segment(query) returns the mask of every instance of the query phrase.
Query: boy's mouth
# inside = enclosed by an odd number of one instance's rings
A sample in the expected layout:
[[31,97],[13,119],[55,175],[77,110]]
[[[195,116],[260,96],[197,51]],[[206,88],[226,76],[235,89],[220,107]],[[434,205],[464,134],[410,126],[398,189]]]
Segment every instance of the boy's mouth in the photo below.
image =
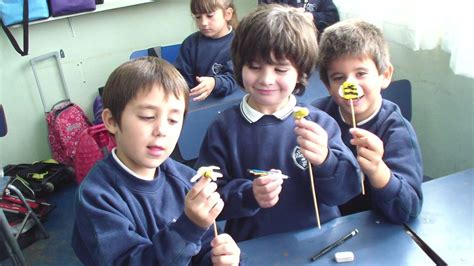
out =
[[147,146],[148,152],[153,156],[159,156],[163,154],[163,153],[166,149],[164,147],[156,145],[149,145],[151,146]]

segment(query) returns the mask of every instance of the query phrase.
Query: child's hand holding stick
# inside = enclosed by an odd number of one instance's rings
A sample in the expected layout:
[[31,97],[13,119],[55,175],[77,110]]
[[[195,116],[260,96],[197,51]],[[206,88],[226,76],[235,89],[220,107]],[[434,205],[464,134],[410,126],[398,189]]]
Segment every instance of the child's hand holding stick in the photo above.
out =
[[[308,159],[308,168],[310,176],[310,180],[312,193],[314,206],[315,208],[315,212],[318,226],[319,230],[321,227],[318,207],[316,193],[314,186],[314,179],[311,164]],[[309,110],[307,108],[297,107],[294,110],[294,116],[296,120],[301,119],[308,115],[309,114]]]
[[[352,117],[352,124],[353,128],[357,128],[357,126],[355,118],[355,113],[354,109],[353,100],[361,98],[364,94],[363,90],[357,85],[356,84],[349,81],[346,81],[340,86],[339,91],[340,96],[347,100],[351,101],[350,102]],[[365,195],[365,191],[364,180],[365,179],[363,171],[361,169],[360,175],[361,183],[362,195]]]
[[[220,168],[216,166],[209,166],[207,167],[200,167],[198,170],[196,175],[191,178],[190,182],[195,182],[201,178],[202,177],[206,177],[209,182],[218,180],[216,179],[221,177],[224,176],[220,173],[215,171],[215,170],[219,170]],[[218,232],[217,227],[215,220],[214,219],[213,225],[214,229],[214,233],[216,237],[218,236]]]

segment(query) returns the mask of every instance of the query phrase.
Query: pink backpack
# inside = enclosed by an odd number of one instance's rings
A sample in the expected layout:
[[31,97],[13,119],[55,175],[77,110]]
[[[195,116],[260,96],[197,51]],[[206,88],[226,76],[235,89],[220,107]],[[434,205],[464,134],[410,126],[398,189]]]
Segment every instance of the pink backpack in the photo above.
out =
[[83,110],[75,104],[69,101],[64,101],[57,104],[46,114],[46,118],[48,129],[48,138],[51,148],[53,158],[59,162],[69,166],[73,166],[73,159],[74,159],[79,138],[79,135],[91,125]]
[[113,149],[116,145],[115,139],[113,135],[108,132],[103,123],[88,128],[82,132],[79,138],[76,153],[74,160],[74,166],[75,170],[76,182],[79,184],[84,178],[97,161],[100,160]]
[[[56,51],[33,58],[30,62],[36,81],[38,90],[45,114],[48,128],[48,138],[50,145],[53,158],[57,161],[68,166],[72,166],[75,155],[79,135],[86,129],[92,126],[84,112],[79,106],[71,102],[60,60],[60,53]],[[48,96],[43,90],[41,84],[37,65],[43,61],[51,58],[55,59],[62,85],[61,87],[64,93],[65,98],[52,106],[51,110],[48,110],[45,97]],[[48,79],[52,79],[52,76],[48,76]]]

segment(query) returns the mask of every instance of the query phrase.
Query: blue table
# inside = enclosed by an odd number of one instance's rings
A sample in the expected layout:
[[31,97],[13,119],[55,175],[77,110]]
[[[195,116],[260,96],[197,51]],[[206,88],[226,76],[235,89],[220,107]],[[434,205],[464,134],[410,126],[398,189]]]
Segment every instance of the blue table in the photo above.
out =
[[[205,101],[195,102],[190,99],[188,113],[182,129],[181,135],[178,141],[178,158],[174,158],[180,161],[188,161],[196,159],[198,156],[200,147],[208,127],[221,112],[233,105],[240,103],[245,94],[243,90],[238,90],[232,94],[222,98],[219,98],[210,96]],[[318,72],[314,72],[314,74],[310,77],[308,85],[304,94],[300,96],[297,96],[299,102],[305,103],[309,103],[320,97],[327,96],[328,92],[319,78]]]
[[[338,218],[322,225],[321,230],[316,227],[300,231],[271,235],[238,243],[249,265],[340,265],[334,259],[334,253],[344,251],[353,251],[355,258],[353,262],[347,262],[341,265],[435,265],[435,264],[404,230],[402,226],[391,224],[380,218],[371,211],[369,211]],[[359,234],[315,261],[311,263],[310,258],[325,247],[356,228],[359,230]]]
[[438,178],[422,184],[424,198],[423,207],[418,219],[414,220],[407,224],[410,229],[419,237],[440,257],[449,265],[474,265],[474,253],[473,238],[474,234],[473,219],[473,204],[474,188],[473,184],[474,172],[474,168],[443,177]]

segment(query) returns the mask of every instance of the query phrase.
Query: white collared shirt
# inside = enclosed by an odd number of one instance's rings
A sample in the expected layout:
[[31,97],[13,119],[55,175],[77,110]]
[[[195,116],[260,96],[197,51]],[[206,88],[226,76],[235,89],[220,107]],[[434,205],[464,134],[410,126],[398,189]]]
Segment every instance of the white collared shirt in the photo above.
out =
[[[359,126],[363,125],[368,122],[377,115],[380,110],[382,106],[382,102],[380,105],[374,113],[366,119],[362,121],[358,122],[356,122],[356,125]],[[343,122],[349,125],[352,125],[352,122],[350,123],[347,122],[344,118],[342,114],[341,109],[342,108],[338,107],[338,111],[341,118]]]
[[[247,102],[249,95],[245,95],[240,105],[240,109],[242,114],[246,120],[250,123],[255,123],[265,115],[251,107]],[[290,94],[289,99],[289,100],[287,105],[281,109],[273,113],[272,115],[281,120],[283,120],[287,117],[292,114],[297,102],[295,96]]]
[[116,154],[117,147],[116,149],[116,147],[112,149],[112,155],[115,161],[127,172],[137,178],[143,180],[149,180],[147,181],[153,180],[154,176],[153,178],[145,177],[137,175],[134,171],[129,168],[120,160]]

